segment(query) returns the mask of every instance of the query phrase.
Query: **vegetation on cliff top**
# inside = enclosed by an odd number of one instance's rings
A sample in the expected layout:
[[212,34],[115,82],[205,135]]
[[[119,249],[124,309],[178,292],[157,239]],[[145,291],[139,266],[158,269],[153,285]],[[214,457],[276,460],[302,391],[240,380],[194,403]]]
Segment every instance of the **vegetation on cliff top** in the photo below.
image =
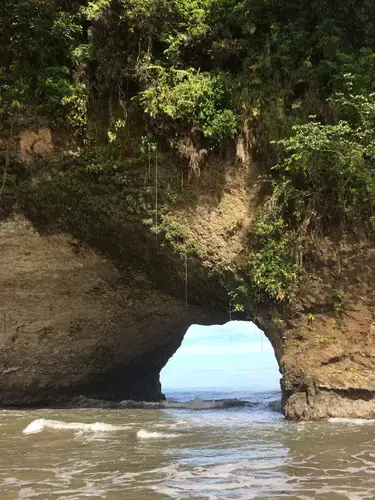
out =
[[[242,292],[261,301],[268,297],[281,302],[291,294],[302,272],[301,254],[306,236],[313,231],[338,236],[346,230],[364,234],[374,230],[375,172],[375,8],[373,0],[284,0],[122,0],[4,0],[0,9],[0,108],[2,133],[46,122],[51,126],[68,128],[84,146],[91,146],[93,117],[98,114],[107,121],[107,139],[113,155],[121,155],[121,132],[131,125],[131,116],[141,117],[143,134],[141,153],[148,161],[156,146],[164,152],[171,148],[184,158],[189,169],[198,174],[207,155],[215,151],[220,154],[232,146],[239,133],[246,137],[264,171],[267,200],[256,221],[245,272],[247,276]],[[17,185],[16,167],[10,168],[8,151],[4,156],[4,174],[0,183],[0,197]],[[107,163],[103,160],[89,175],[105,176]],[[113,168],[109,167],[109,176],[113,176]]]

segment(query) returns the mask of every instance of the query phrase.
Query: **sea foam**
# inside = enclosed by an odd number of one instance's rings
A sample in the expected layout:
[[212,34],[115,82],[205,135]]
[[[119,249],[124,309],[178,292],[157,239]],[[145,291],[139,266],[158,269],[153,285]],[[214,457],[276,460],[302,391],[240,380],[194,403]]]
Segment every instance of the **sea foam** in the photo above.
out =
[[146,430],[142,429],[137,432],[137,437],[140,439],[163,439],[174,438],[178,437],[178,434],[167,433],[157,432],[150,432]]
[[52,429],[65,430],[73,430],[91,432],[108,432],[127,429],[128,427],[121,426],[117,426],[100,422],[90,423],[92,424],[83,423],[67,422],[51,420],[41,419],[37,419],[32,422],[23,430],[23,434],[29,435],[42,432],[46,428]]
[[373,424],[375,423],[375,419],[370,419],[350,418],[330,418],[327,420],[331,423],[338,423],[355,424],[359,425],[366,424]]

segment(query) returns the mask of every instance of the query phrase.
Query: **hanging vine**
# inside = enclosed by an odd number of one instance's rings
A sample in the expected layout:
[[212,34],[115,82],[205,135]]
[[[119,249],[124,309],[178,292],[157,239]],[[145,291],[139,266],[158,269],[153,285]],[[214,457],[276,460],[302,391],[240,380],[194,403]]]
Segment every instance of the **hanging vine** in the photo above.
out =
[[188,304],[188,262],[187,253],[187,249],[185,249],[185,305],[187,308]]
[[158,225],[158,157],[157,150],[155,150],[155,231],[156,245],[158,241],[158,229],[157,231]]

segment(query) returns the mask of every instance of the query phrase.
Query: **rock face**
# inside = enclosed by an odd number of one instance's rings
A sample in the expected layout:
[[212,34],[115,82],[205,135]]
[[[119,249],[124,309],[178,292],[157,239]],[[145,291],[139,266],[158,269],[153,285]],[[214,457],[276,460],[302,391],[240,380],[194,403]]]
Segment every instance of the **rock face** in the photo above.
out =
[[[281,361],[283,375],[284,411],[289,419],[317,419],[330,417],[357,418],[375,418],[375,298],[374,293],[375,251],[371,242],[341,242],[337,258],[330,260],[327,256],[335,255],[332,242],[321,242],[321,252],[315,251],[315,266],[320,270],[317,278],[301,297],[294,311],[294,318],[289,320],[283,331],[283,353]],[[332,287],[332,275],[335,279]]]
[[127,282],[112,264],[88,247],[80,245],[75,239],[67,235],[40,235],[25,218],[19,216],[0,223],[0,405],[27,405],[55,403],[76,395],[113,399],[157,400],[162,397],[159,376],[160,370],[179,345],[187,328],[194,322],[211,322],[218,318],[208,318],[196,308],[189,308],[171,297],[155,291],[139,277],[139,281]]

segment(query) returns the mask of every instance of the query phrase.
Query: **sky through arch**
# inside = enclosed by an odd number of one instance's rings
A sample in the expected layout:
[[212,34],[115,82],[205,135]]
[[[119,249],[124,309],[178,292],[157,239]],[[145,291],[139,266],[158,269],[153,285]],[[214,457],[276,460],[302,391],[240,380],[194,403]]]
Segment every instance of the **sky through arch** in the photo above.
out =
[[161,372],[161,381],[163,390],[174,389],[205,388],[230,388],[234,390],[245,389],[259,391],[279,389],[280,374],[272,345],[261,330],[251,322],[233,321],[224,325],[204,326],[192,325],[187,332],[180,347]]

